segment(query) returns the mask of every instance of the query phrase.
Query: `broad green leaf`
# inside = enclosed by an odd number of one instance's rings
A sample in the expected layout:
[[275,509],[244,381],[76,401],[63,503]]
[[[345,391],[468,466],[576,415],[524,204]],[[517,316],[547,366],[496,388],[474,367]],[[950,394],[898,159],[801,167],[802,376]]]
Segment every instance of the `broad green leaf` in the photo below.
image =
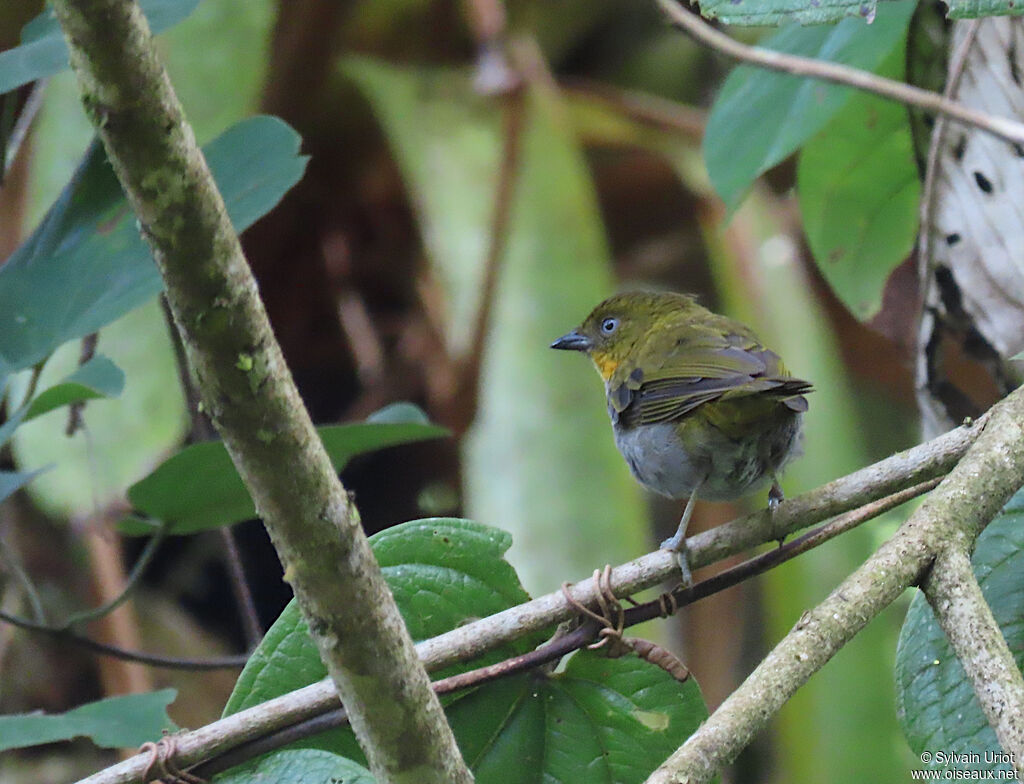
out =
[[[521,603],[529,599],[512,568],[503,558],[512,541],[507,533],[465,519],[435,518],[408,522],[375,534],[370,539],[371,546],[414,640],[431,638],[473,620]],[[241,673],[225,709],[227,715],[320,680],[327,674],[296,604],[292,601],[273,624]],[[466,665],[456,665],[436,674],[443,677],[525,652],[541,641],[535,634],[513,644],[506,645]],[[358,753],[354,738],[346,731],[339,731],[315,740],[313,746],[349,755]]]
[[[613,660],[588,652],[574,654],[564,673],[550,678],[530,674],[504,679],[447,699],[447,715],[478,784],[599,781],[642,782],[708,715],[694,679],[681,684],[659,668],[631,655]],[[403,524],[371,536],[372,547],[414,640],[429,638],[474,619],[522,602],[528,598],[510,565],[501,557],[511,543],[507,533],[466,520],[432,519]],[[326,673],[293,601],[273,625],[240,676],[224,713],[228,715],[325,677]],[[338,729],[304,741],[301,745],[364,760],[350,729]],[[540,639],[535,634],[469,663],[453,666],[436,677],[461,672],[532,649]]]
[[29,472],[20,472],[0,471],[0,502],[1,502],[25,485],[45,470],[45,468]]
[[[613,290],[610,257],[589,172],[567,114],[556,95],[534,87],[522,96],[523,122],[507,239],[489,321],[480,382],[479,411],[466,447],[466,504],[472,516],[511,531],[515,543],[509,557],[530,590],[554,590],[560,581],[591,572],[596,567],[640,554],[647,548],[648,530],[640,493],[614,446],[601,386],[584,358],[549,350],[550,341],[569,330]],[[503,143],[502,103],[475,94],[465,73],[436,69],[401,69],[365,60],[349,60],[345,68],[369,98],[391,144],[417,212],[428,253],[452,314],[447,336],[454,347],[464,347],[471,337],[480,298]]]
[[[883,289],[891,272],[907,257],[916,241],[920,188],[907,110],[898,104],[862,92],[854,97],[815,138],[806,144],[800,154],[797,175],[798,194],[805,232],[819,269],[837,295],[858,319],[866,322],[880,310]],[[900,80],[904,71],[902,53],[895,50],[879,73]]]
[[279,751],[233,769],[213,779],[218,784],[375,784],[375,780],[370,772],[353,761],[329,752],[315,749],[300,749]]
[[[476,618],[484,617],[529,600],[513,569],[503,557],[512,540],[506,532],[468,520],[448,518],[431,518],[403,523],[370,536],[370,545],[414,640],[430,639]],[[319,680],[327,675],[294,600],[281,613],[247,663],[225,708],[225,716]],[[539,641],[533,637],[505,647],[467,665],[456,665],[441,673],[441,677],[527,651]]]
[[[21,46],[0,52],[0,94],[6,93],[26,83],[53,75],[69,66],[67,50],[61,30],[52,9],[47,8],[43,13],[23,28]],[[187,17],[198,4],[199,0],[141,0],[140,5],[147,18],[152,32],[158,33]]]
[[[899,718],[909,745],[917,756],[928,750],[935,756],[930,767],[946,770],[1009,771],[994,731],[987,722],[961,664],[948,642],[923,594],[917,592],[907,613],[896,654],[896,681]],[[979,537],[972,560],[976,577],[1019,667],[1024,671],[1024,492],[1020,490]],[[962,755],[959,761],[941,760],[936,752]]]
[[[781,74],[749,66],[739,66],[731,72],[716,100],[707,124],[704,140],[704,156],[712,183],[730,210],[736,207],[755,178],[784,160],[828,124],[853,96],[853,88],[833,86],[821,81]],[[896,50],[903,51],[909,21],[915,6],[914,0],[899,0],[878,5],[877,18],[870,25],[859,19],[847,19],[833,26],[786,27],[762,43],[763,48],[837,62],[874,72]]]
[[31,403],[25,417],[26,422],[56,408],[74,403],[93,399],[117,397],[123,390],[125,378],[123,371],[107,357],[99,354],[78,368],[62,382],[45,390],[36,396]]
[[[94,332],[159,293],[163,283],[99,145],[94,144],[71,182],[32,235],[0,269],[0,374],[32,366],[66,341]],[[285,123],[273,117],[256,117],[238,124],[203,148],[236,228],[241,231],[267,212],[302,175],[306,159],[298,154],[300,139]]]
[[0,752],[12,749],[33,746],[85,736],[102,748],[136,747],[145,742],[158,740],[163,732],[177,729],[166,713],[166,708],[175,698],[176,692],[173,688],[154,692],[112,697],[86,704],[62,714],[48,714],[36,713],[0,716]]
[[[67,411],[39,417],[19,427],[11,442],[18,466],[53,465],[53,470],[41,476],[27,488],[36,505],[55,518],[64,519],[82,514],[81,510],[123,501],[125,488],[179,447],[189,422],[167,323],[159,304],[154,299],[103,328],[99,335],[98,349],[125,372],[124,391],[115,399],[100,399],[88,402],[80,415],[88,433],[81,431],[71,438],[66,436]],[[63,344],[47,361],[37,385],[44,390],[60,384],[77,370],[81,350],[78,340]]]
[[[255,506],[224,445],[218,440],[190,445],[164,462],[146,477],[130,487],[127,495],[135,509],[167,524],[169,534],[187,534],[210,528],[233,524],[256,516]],[[319,427],[318,432],[336,469],[340,471],[356,455],[396,445],[445,436],[447,431],[434,425],[412,424],[377,424],[363,423]],[[126,519],[120,527],[123,533],[140,535],[151,533],[153,528]]]
[[632,655],[612,660],[590,651],[574,653],[563,673],[549,677],[522,676],[488,685],[452,705],[447,714],[465,758],[479,784],[533,784],[540,781],[561,784],[594,781],[630,784],[643,782],[708,716],[698,685],[692,677],[682,684],[659,668]]
[[631,655],[612,660],[586,650],[572,655],[564,672],[553,676],[527,675],[508,679],[484,686],[448,707],[447,715],[462,752],[478,784],[533,784],[537,782],[568,784],[593,781],[639,784],[692,734],[708,716],[697,682],[692,677],[682,684],[656,666]]
[[[700,13],[707,18],[718,19],[726,24],[751,26],[762,25],[776,26],[791,22],[806,25],[820,24],[836,22],[846,17],[861,17],[870,24],[882,7],[876,0],[817,0],[813,2],[788,0],[711,0],[701,3]],[[884,3],[890,0],[880,0]]]

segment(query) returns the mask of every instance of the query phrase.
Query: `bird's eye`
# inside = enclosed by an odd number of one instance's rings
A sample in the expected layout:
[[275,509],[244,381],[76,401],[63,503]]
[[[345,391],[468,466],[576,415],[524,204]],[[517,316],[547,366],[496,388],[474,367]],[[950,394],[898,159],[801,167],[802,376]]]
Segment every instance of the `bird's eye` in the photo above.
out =
[[604,334],[609,335],[615,332],[619,325],[619,320],[616,318],[605,318],[601,324],[601,330]]

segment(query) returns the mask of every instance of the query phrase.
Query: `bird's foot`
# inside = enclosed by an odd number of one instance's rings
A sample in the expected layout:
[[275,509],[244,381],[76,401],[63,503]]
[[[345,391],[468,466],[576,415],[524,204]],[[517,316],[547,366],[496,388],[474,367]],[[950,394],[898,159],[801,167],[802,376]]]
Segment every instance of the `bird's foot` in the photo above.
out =
[[689,551],[685,535],[686,534],[680,531],[673,536],[665,540],[661,544],[661,549],[670,551],[674,553],[677,565],[679,566],[684,586],[689,588],[693,583],[692,574],[688,563]]

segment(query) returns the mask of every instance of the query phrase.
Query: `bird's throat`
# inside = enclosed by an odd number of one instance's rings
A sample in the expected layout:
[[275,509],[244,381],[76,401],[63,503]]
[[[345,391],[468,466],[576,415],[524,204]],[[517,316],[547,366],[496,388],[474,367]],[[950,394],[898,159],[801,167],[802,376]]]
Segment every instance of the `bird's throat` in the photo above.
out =
[[606,383],[611,377],[620,364],[619,360],[613,357],[610,353],[604,352],[592,352],[591,357],[599,373]]

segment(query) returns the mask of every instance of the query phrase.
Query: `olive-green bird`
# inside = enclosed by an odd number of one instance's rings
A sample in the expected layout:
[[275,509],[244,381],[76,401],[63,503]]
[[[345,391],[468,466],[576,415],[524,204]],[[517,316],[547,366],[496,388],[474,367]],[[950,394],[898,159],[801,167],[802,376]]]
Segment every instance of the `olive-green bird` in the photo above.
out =
[[699,306],[691,295],[641,292],[616,295],[599,304],[580,326],[553,342],[551,348],[586,352],[593,361],[604,382],[616,445],[639,483],[667,497],[688,499],[678,530],[662,547],[677,552],[685,580],[689,581],[685,536],[695,499],[730,500],[748,494],[771,480],[770,507],[783,498],[775,476],[799,448],[802,414],[809,408],[804,394],[813,390],[810,383],[790,376],[777,355],[763,346],[751,328]]

